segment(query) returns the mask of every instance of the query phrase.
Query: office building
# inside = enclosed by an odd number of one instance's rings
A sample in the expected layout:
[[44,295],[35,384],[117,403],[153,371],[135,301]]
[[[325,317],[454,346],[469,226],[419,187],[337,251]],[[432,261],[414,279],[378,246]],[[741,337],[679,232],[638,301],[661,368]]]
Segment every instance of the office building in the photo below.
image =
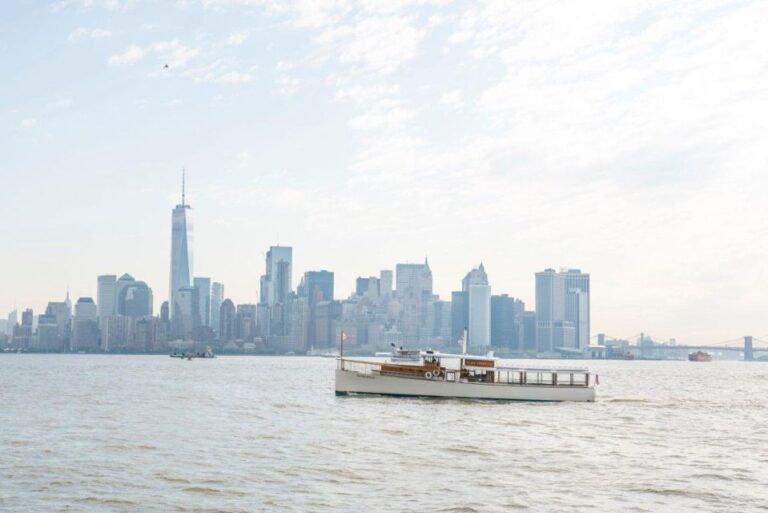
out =
[[193,285],[193,225],[190,206],[185,202],[185,184],[183,175],[182,180],[182,192],[181,203],[174,208],[172,214],[172,240],[169,297],[170,314],[172,319],[181,311],[177,306],[180,299],[179,294],[182,289],[190,289]]
[[71,347],[71,351],[95,351],[100,349],[100,337],[98,321],[98,310],[96,305],[92,298],[88,297],[80,297],[75,305],[72,330]]
[[266,258],[266,273],[261,277],[260,284],[260,296],[261,302],[271,306],[275,303],[284,302],[292,291],[292,248],[285,246],[272,246],[267,253]]
[[212,292],[211,279],[208,277],[195,277],[193,281],[194,287],[198,290],[199,314],[200,326],[211,327],[211,300]]
[[400,318],[399,327],[406,344],[418,344],[422,332],[426,335],[426,307],[433,299],[433,290],[432,273],[426,258],[424,264],[396,264],[396,295],[400,308]]
[[224,300],[224,284],[217,282],[213,282],[211,286],[210,315],[210,325],[213,329],[215,334],[219,334],[220,314],[221,306]]
[[491,345],[491,288],[482,262],[478,267],[471,270],[462,281],[462,291],[467,292],[468,302],[468,348],[482,348]]
[[97,302],[98,314],[101,319],[116,314],[116,283],[117,279],[116,275],[102,275],[97,277]]
[[234,304],[231,299],[225,299],[221,304],[219,311],[219,316],[218,339],[222,344],[234,340],[235,338],[236,309]]
[[501,295],[495,295],[491,297],[491,346],[515,350],[519,350],[520,338],[519,317],[524,310],[524,303],[521,301],[505,294]]

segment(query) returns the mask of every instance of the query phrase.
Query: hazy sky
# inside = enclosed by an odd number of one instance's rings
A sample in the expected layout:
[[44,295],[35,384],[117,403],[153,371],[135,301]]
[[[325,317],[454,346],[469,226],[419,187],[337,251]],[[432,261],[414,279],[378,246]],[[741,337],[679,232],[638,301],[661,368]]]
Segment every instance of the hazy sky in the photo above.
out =
[[592,331],[623,337],[644,331],[663,338],[707,342],[768,333],[768,207],[768,1],[658,1],[469,2],[386,0],[377,1],[137,0],[9,1],[0,2],[0,234],[0,312],[31,306],[37,311],[70,288],[73,296],[95,295],[97,274],[129,272],[154,288],[156,310],[168,293],[171,211],[179,197],[181,167],[188,169],[188,196],[195,218],[195,273],[221,281],[235,302],[255,302],[265,248],[277,242],[294,247],[294,287],[304,270],[335,270],[337,296],[347,297],[357,277],[429,256],[436,289],[445,298],[472,266],[484,261],[494,293],[508,293],[534,305],[534,272],[547,267],[574,266],[592,274]]

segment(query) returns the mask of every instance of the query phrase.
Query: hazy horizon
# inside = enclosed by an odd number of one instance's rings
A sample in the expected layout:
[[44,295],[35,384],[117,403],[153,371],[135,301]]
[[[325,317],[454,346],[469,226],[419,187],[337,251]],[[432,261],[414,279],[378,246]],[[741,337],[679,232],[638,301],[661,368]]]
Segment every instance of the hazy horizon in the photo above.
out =
[[294,247],[293,288],[306,270],[333,270],[337,299],[354,291],[354,279],[429,257],[435,292],[448,301],[467,271],[483,261],[493,293],[517,296],[534,308],[534,272],[567,266],[591,273],[591,332],[623,337],[644,331],[659,338],[711,343],[768,332],[762,317],[768,306],[762,283],[768,277],[766,233],[768,70],[764,64],[768,4],[761,2],[449,2],[445,1],[277,2],[250,0],[184,0],[176,1],[64,0],[0,4],[0,52],[7,73],[0,85],[1,229],[5,236],[0,259],[0,319],[13,308],[42,310],[48,301],[63,299],[68,285],[73,298],[96,295],[96,275],[129,273],[152,287],[156,313],[168,294],[172,207],[180,200],[181,168],[187,168],[187,196],[194,218],[194,273],[224,283],[226,295],[239,303],[256,303],[267,247],[278,243]]

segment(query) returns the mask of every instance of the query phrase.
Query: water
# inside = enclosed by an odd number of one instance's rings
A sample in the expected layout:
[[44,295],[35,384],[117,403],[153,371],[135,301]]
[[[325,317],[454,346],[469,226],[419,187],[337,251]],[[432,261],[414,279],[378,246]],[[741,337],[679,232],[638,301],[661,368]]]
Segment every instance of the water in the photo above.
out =
[[0,511],[169,512],[323,511],[502,512],[626,511],[725,512],[768,511],[768,363],[590,362],[601,380],[596,403],[544,404],[333,396],[333,359],[307,358],[228,357],[189,361],[152,356],[4,355],[0,357]]

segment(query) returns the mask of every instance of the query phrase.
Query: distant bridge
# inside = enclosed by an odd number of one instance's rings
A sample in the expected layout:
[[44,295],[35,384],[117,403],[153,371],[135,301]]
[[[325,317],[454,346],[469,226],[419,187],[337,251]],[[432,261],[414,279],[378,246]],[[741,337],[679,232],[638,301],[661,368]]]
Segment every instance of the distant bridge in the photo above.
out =
[[[755,353],[768,352],[768,341],[752,336],[746,336],[742,338],[723,341],[722,344],[733,344],[731,345],[682,344],[674,344],[644,343],[645,335],[640,333],[640,344],[629,345],[628,347],[641,353],[658,352],[697,351],[716,351],[718,352],[727,351],[743,353],[745,361],[753,361]],[[765,344],[765,346],[754,346],[755,341]],[[605,335],[599,336],[601,341],[605,340]],[[738,341],[741,342],[739,345],[733,343]],[[626,339],[617,339],[620,340],[628,340]]]

